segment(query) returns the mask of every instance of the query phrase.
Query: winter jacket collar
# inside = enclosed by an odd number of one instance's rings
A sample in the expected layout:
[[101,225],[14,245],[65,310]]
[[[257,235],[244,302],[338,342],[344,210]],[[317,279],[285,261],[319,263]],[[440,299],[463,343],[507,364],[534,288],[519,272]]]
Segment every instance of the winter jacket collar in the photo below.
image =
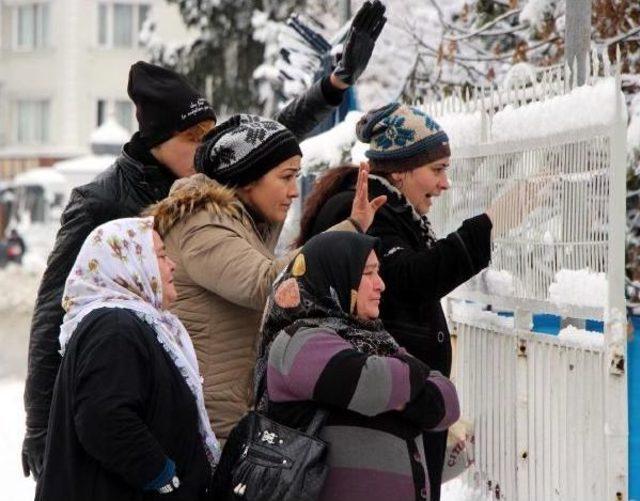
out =
[[398,215],[414,232],[418,230],[425,245],[429,247],[437,240],[426,215],[421,217],[413,206],[399,190],[383,177],[375,175],[369,175],[369,189],[371,197],[375,197],[381,195],[387,195],[387,201],[383,207]]
[[250,227],[262,240],[265,245],[270,249],[274,248],[282,226],[281,224],[270,224],[257,218],[254,211],[249,209],[237,196],[236,191],[209,178],[203,174],[197,174],[178,180],[172,186],[168,197],[151,207],[147,212],[156,218],[156,225],[161,235],[166,235],[174,225],[201,210],[205,210],[214,215],[231,217],[240,221],[246,226]]
[[150,207],[146,212],[154,216],[156,227],[163,238],[179,222],[202,210],[215,215],[225,215],[235,218],[241,218],[243,210],[241,204],[236,197],[235,191],[207,177],[203,174],[195,174],[195,175],[177,180],[171,188],[169,194],[165,199]]
[[172,185],[178,179],[167,167],[162,164],[143,146],[139,137],[139,133],[136,132],[128,143],[124,146],[120,156],[116,161],[122,167],[122,175],[131,186],[139,186],[152,196],[156,200],[160,200],[166,197]]

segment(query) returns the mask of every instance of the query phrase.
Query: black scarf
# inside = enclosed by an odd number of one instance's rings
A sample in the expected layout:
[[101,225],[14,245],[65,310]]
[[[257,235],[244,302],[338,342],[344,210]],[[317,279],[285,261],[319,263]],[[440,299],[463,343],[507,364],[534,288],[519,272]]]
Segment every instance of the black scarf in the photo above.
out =
[[364,321],[354,316],[357,292],[368,255],[378,246],[378,239],[362,234],[346,232],[328,232],[315,236],[303,246],[300,252],[276,280],[265,310],[262,328],[262,355],[266,354],[267,348],[282,329],[291,334],[304,327],[322,327],[331,329],[361,352],[384,356],[396,353],[398,345],[379,320]]
[[381,176],[369,174],[369,189],[371,196],[386,195],[387,199],[386,206],[392,206],[397,209],[402,215],[418,232],[427,249],[431,248],[437,239],[429,221],[426,215],[419,215],[413,206],[399,190],[391,184],[388,180]]

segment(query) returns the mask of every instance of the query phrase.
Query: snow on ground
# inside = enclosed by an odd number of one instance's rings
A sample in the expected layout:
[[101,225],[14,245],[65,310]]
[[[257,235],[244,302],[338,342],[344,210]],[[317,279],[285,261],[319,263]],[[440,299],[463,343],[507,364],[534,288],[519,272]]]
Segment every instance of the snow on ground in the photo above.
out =
[[577,347],[598,349],[604,346],[604,336],[602,333],[580,329],[570,325],[559,331],[558,338],[571,344]]
[[561,270],[557,272],[553,282],[549,287],[549,299],[556,304],[569,304],[581,306],[596,307],[604,307],[607,299],[607,279],[605,273],[595,273],[583,268],[582,270]]
[[0,342],[3,348],[0,352],[0,437],[0,499],[8,501],[29,501],[34,498],[35,484],[32,479],[23,477],[20,457],[21,445],[24,434],[25,419],[23,405],[23,390],[26,373],[27,349],[32,311],[41,277],[46,263],[46,256],[51,244],[51,236],[55,231],[55,227],[49,230],[35,226],[32,231],[24,234],[29,250],[24,257],[22,266],[11,264],[0,270],[0,282],[2,289],[0,296]]
[[0,295],[0,314],[6,311],[23,312],[30,312],[33,306],[39,284],[44,263],[38,259],[40,257],[32,254],[27,254],[23,262],[23,267],[15,264],[10,264],[5,268],[0,270],[0,283],[4,292]]
[[24,412],[22,407],[23,383],[13,380],[0,380],[0,406],[3,410],[0,414],[0,472],[1,498],[6,501],[30,501],[34,499],[35,489],[35,482],[30,478],[24,478],[20,458],[21,444],[24,432]]
[[130,136],[129,132],[125,129],[116,121],[114,117],[109,116],[105,122],[99,127],[93,131],[90,137],[90,142],[97,144],[110,144],[122,146],[128,141]]

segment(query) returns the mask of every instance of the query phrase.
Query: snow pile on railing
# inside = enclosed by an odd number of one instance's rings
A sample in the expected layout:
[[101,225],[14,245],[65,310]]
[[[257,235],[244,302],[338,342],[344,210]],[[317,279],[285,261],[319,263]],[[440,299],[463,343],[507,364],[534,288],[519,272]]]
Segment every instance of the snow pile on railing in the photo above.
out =
[[[495,115],[493,119],[492,130],[492,140],[496,142],[548,137],[569,131],[573,131],[596,126],[613,124],[616,118],[616,111],[614,106],[602,109],[601,103],[614,100],[616,95],[616,86],[614,77],[609,77],[591,86],[584,86],[576,88],[569,94],[553,97],[545,101],[531,103],[525,107],[516,108],[509,105]],[[623,99],[621,94],[616,98]]]
[[570,304],[582,306],[597,307],[603,307],[606,302],[608,282],[605,273],[594,273],[586,269],[578,270],[568,270],[564,269],[556,273],[554,281],[549,287],[549,299],[556,304]]
[[493,328],[514,329],[514,321],[513,317],[506,317],[490,311],[485,310],[483,305],[477,303],[463,302],[456,301],[452,303],[451,319],[461,323],[468,323],[482,327]]
[[500,296],[512,296],[515,292],[514,276],[509,271],[505,270],[498,270],[488,269],[483,273],[482,278],[485,282],[488,294]]
[[559,331],[558,338],[574,346],[584,348],[599,349],[604,346],[604,337],[602,333],[580,329],[570,325]]

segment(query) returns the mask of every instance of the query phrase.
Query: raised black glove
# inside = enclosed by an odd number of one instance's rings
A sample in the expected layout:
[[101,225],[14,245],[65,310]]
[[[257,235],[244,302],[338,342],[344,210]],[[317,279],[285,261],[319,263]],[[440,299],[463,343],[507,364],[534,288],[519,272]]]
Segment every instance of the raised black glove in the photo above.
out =
[[24,476],[27,477],[31,474],[36,482],[42,473],[44,458],[47,429],[27,429],[22,448],[22,464]]
[[353,85],[366,68],[374,48],[375,43],[387,20],[384,14],[387,8],[378,0],[371,1],[367,0],[359,10],[353,20],[338,63],[333,73],[339,80],[348,85]]

